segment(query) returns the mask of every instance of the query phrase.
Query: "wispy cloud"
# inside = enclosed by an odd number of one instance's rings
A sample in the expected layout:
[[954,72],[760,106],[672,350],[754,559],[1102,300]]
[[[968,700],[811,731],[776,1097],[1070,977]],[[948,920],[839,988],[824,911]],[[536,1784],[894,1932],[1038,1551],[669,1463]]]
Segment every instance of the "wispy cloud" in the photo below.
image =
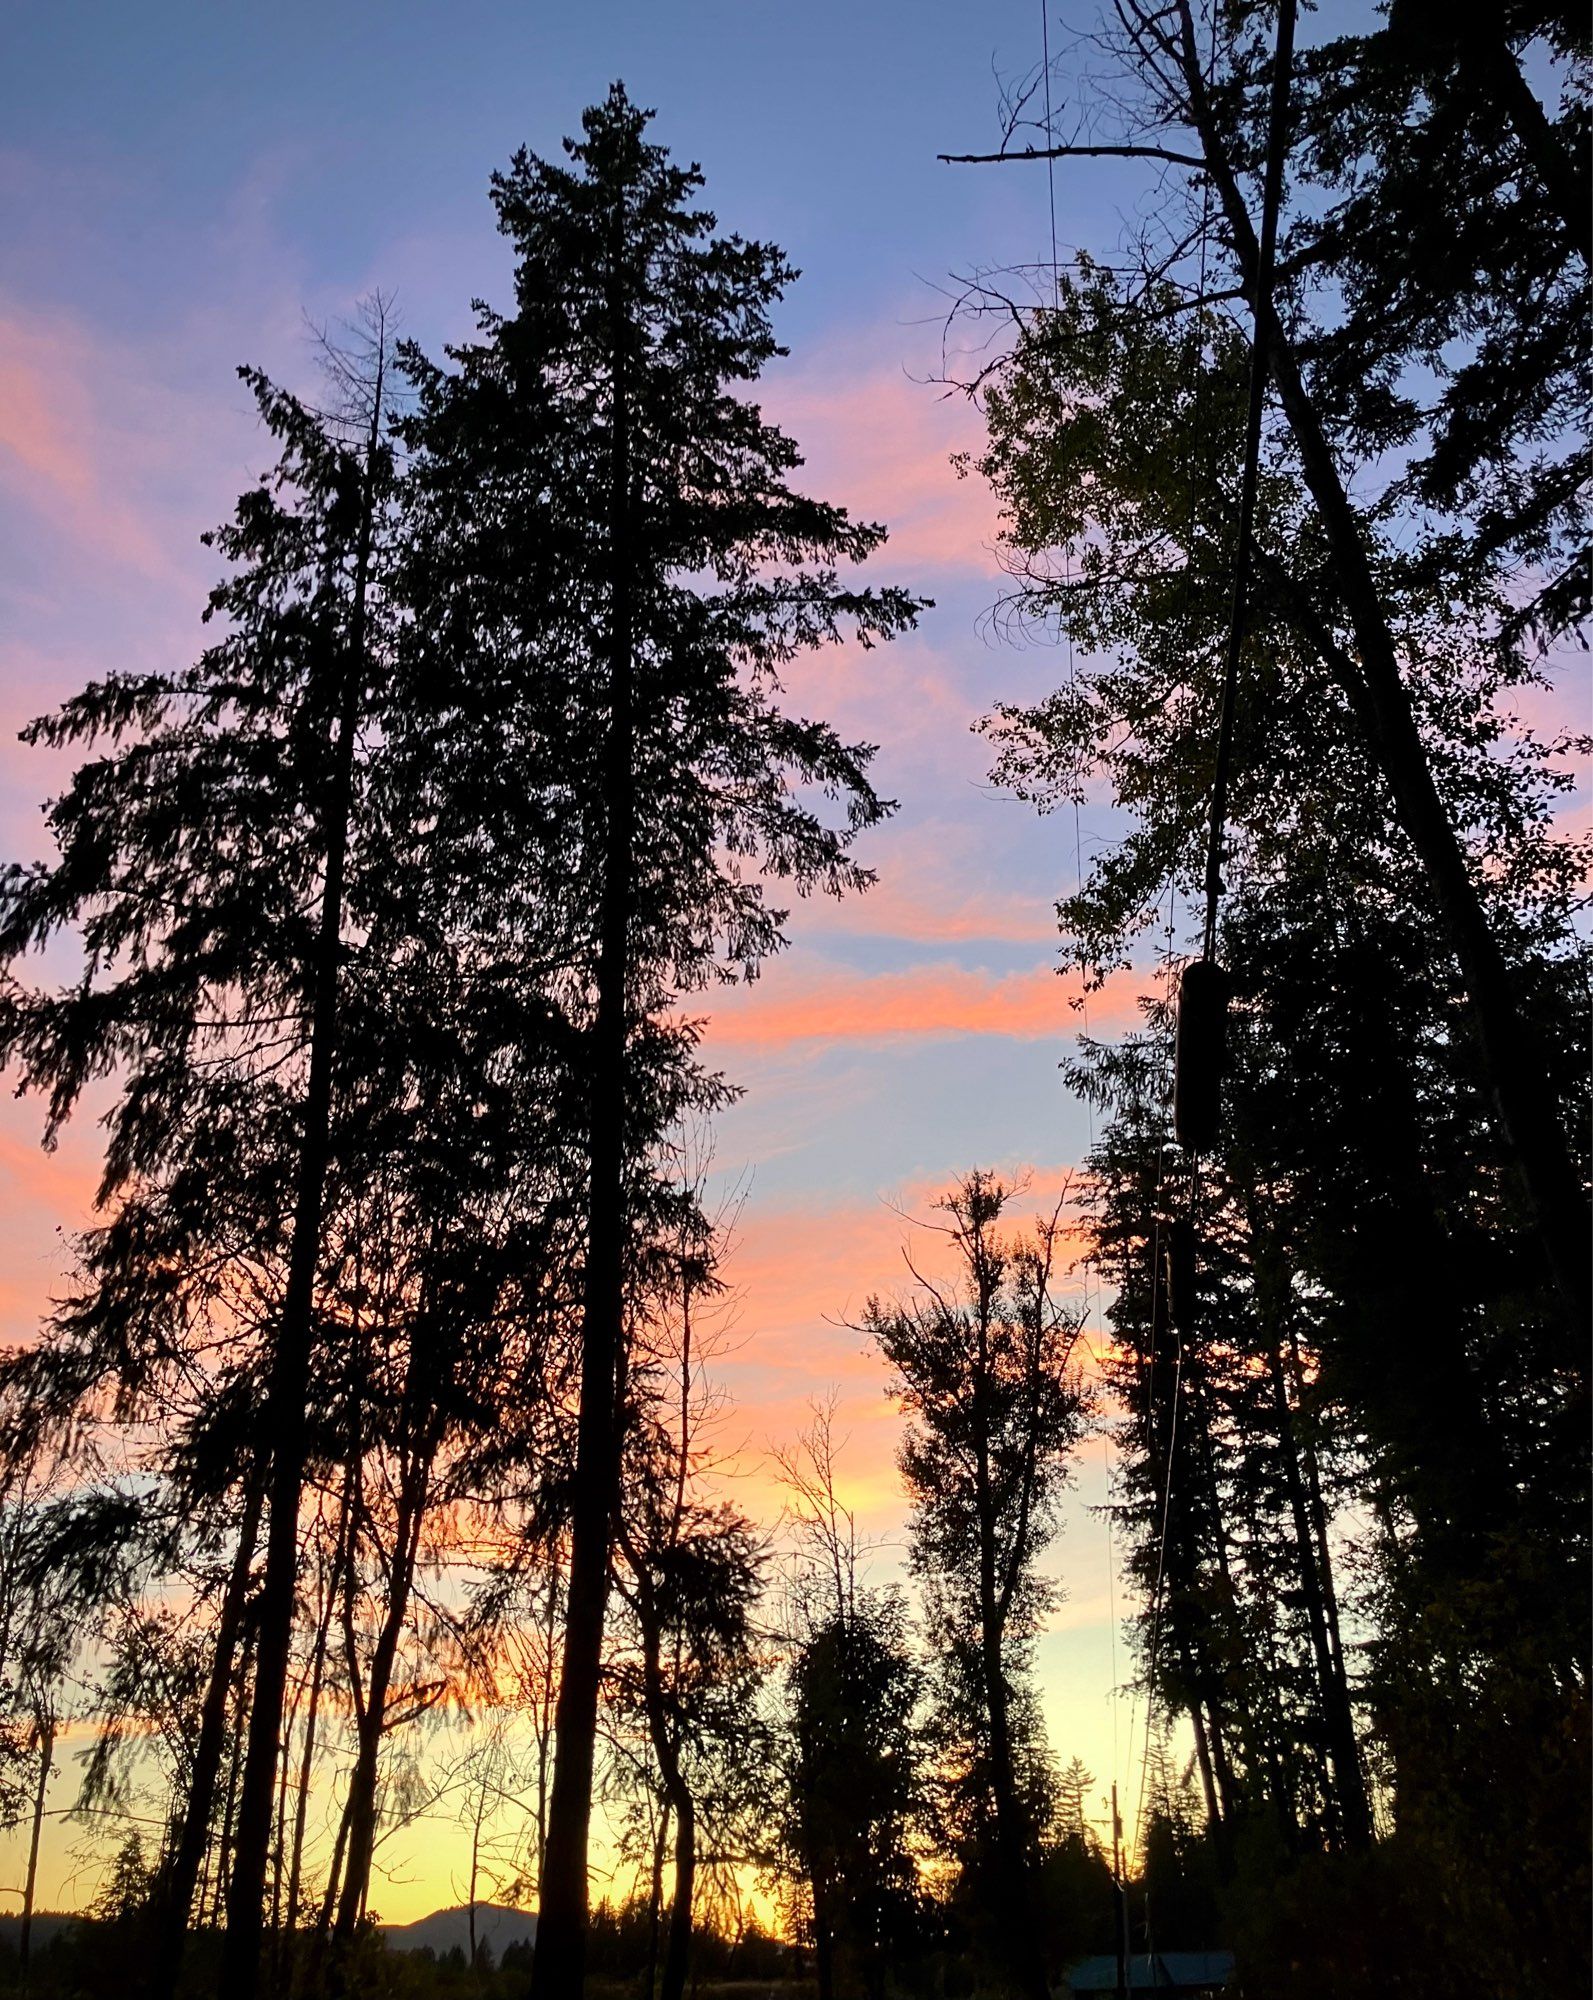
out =
[[161,576],[169,574],[169,552],[140,510],[123,473],[122,454],[111,448],[115,433],[100,404],[117,386],[107,353],[83,328],[60,316],[25,315],[13,309],[0,314],[0,482],[17,501],[41,514],[75,543],[92,548],[97,557]]
[[891,564],[994,573],[997,506],[988,486],[974,473],[962,478],[952,463],[955,454],[978,450],[982,435],[977,413],[961,394],[909,376],[902,366],[880,358],[900,349],[900,338],[875,330],[866,341],[854,336],[807,349],[800,364],[770,377],[762,398],[769,413],[799,441],[807,460],[806,480],[812,490],[842,501],[857,518],[882,522],[890,531],[887,559]]
[[[774,1049],[797,1043],[988,1035],[1033,1039],[1072,1036],[1082,1023],[1069,1003],[1082,993],[1079,979],[1047,965],[1001,975],[953,965],[931,964],[872,974],[837,968],[796,974],[778,963],[760,981],[729,990],[712,1004],[707,1040],[710,1050],[738,1048]],[[1095,1031],[1131,1025],[1138,1017],[1137,1000],[1147,981],[1141,972],[1117,973],[1088,1000],[1090,1024]]]

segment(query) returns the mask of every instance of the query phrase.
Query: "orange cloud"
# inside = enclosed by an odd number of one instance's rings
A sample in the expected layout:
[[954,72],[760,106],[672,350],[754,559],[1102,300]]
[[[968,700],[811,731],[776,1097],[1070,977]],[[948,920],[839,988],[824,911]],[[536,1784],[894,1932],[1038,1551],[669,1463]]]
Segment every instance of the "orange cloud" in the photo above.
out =
[[30,1343],[37,1335],[40,1323],[63,1290],[72,1265],[71,1237],[93,1221],[93,1197],[99,1176],[101,1135],[91,1106],[65,1130],[55,1151],[46,1153],[39,1144],[44,1109],[37,1097],[0,1103],[0,1344]]
[[[1080,977],[1042,967],[1001,975],[946,964],[873,974],[837,969],[796,981],[786,976],[788,969],[777,963],[761,979],[714,998],[707,1037],[710,1048],[772,1048],[805,1042],[868,1041],[988,1034],[1031,1040],[1072,1035],[1082,1023],[1069,1004],[1080,996]],[[1144,974],[1132,971],[1114,974],[1102,990],[1088,997],[1089,1023],[1093,1030],[1126,1027],[1138,1018],[1137,999],[1147,982]]]
[[[710,1370],[732,1398],[716,1437],[723,1477],[742,1505],[767,1524],[777,1520],[785,1501],[770,1449],[790,1446],[810,1420],[812,1402],[835,1397],[834,1433],[848,1441],[840,1457],[844,1498],[873,1533],[899,1530],[905,1505],[894,1465],[901,1421],[889,1392],[889,1368],[859,1326],[867,1299],[911,1290],[921,1274],[937,1284],[954,1277],[957,1259],[934,1205],[956,1177],[952,1170],[871,1199],[816,1200],[765,1206],[752,1200],[737,1225],[724,1274],[734,1291],[718,1327],[723,1349]],[[1076,1167],[1002,1165],[997,1170],[1018,1189],[1008,1213],[1013,1229],[1050,1214],[1079,1181]],[[1072,1266],[1083,1245],[1065,1218],[1057,1286],[1064,1297],[1082,1290]],[[1089,1369],[1092,1357],[1081,1347],[1078,1358]]]

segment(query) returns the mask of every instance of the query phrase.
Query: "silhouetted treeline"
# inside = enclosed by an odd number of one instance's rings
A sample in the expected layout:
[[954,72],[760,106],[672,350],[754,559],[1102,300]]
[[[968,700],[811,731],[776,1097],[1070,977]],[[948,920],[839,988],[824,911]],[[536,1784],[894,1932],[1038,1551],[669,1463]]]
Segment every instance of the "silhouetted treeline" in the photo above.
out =
[[[1047,809],[1105,795],[1129,815],[1124,835],[1084,854],[1059,911],[1071,958],[1092,982],[1156,950],[1137,1034],[1085,1037],[1067,1079],[1098,1111],[1089,1238],[1111,1290],[1109,1380],[1124,1415],[1118,1521],[1141,1592],[1140,1649],[1158,1700],[1187,1720],[1227,1934],[1258,1993],[1443,1992],[1463,1976],[1498,1994],[1573,1992],[1588,1982],[1588,844],[1561,810],[1590,746],[1574,730],[1531,727],[1531,694],[1587,636],[1587,20],[1554,7],[1389,8],[1386,23],[1294,54],[1278,114],[1279,9],[1247,6],[1216,28],[1182,5],[1122,8],[1107,42],[1127,112],[1124,146],[1179,170],[1130,272],[1082,256],[1064,265],[983,395],[991,442],[981,465],[1008,507],[1009,614],[1067,641],[1074,675],[1049,701],[992,717],[1000,776]],[[1216,1142],[1195,1155],[1175,1144],[1168,1100],[1178,972],[1197,957],[1217,960],[1231,993]],[[1261,465],[1223,814],[1211,816],[1253,357],[1260,353]],[[1273,291],[1261,293],[1258,193],[1277,133],[1284,200]]]
[[[515,261],[514,296],[439,360],[396,338],[379,299],[306,399],[243,371],[279,459],[210,539],[223,569],[195,664],[99,680],[26,733],[81,760],[46,819],[56,854],[0,882],[0,1055],[46,1124],[103,1119],[101,1205],[39,1342],[0,1360],[0,1815],[32,1854],[0,1981],[36,1993],[254,1994],[688,1992],[698,1980],[806,1980],[822,2000],[1007,1990],[1040,2000],[1083,1955],[1232,1946],[1245,1993],[1448,1995],[1456,1969],[1509,2000],[1582,1989],[1587,1937],[1587,871],[1593,855],[1559,818],[1581,739],[1535,734],[1516,713],[1587,617],[1587,23],[1525,4],[1482,19],[1400,3],[1377,28],[1289,54],[1288,13],[1124,4],[1096,45],[1124,148],[1176,173],[1128,256],[1048,267],[1034,299],[982,286],[1012,335],[977,382],[1017,620],[1067,642],[1068,678],[1048,700],[991,716],[998,778],[1044,809],[1111,807],[1058,904],[1067,955],[1089,982],[1140,974],[1143,1028],[1084,1037],[1065,1077],[1095,1112],[1095,1149],[1057,1207],[1027,1221],[1020,1185],[970,1169],[930,1214],[944,1255],[861,1317],[900,1409],[907,1581],[882,1583],[847,1504],[827,1408],[780,1461],[789,1505],[775,1536],[715,1476],[732,1215],[711,1194],[712,1119],[735,1089],[701,1060],[699,1013],[785,943],[786,897],[866,889],[872,751],[789,706],[782,677],[808,650],[910,630],[923,600],[859,576],[885,534],[800,491],[798,450],[753,400],[790,270],[776,248],[723,233],[618,85],[556,163],[520,152],[491,188]],[[1112,1537],[1127,1574],[1135,1797],[1118,1800],[1047,1735],[1035,1647],[1056,1605],[1059,1508],[1085,1440],[1113,1439]],[[446,1827],[455,1897],[538,1909],[538,1949],[455,1965],[381,1947],[381,1844]],[[1218,959],[1230,997],[1214,1144],[1174,1142],[1175,977],[1192,956]],[[82,1824],[110,1828],[92,1925],[33,1939],[37,1849],[68,1743]],[[1251,409],[1260,427],[1250,592],[1235,613],[1236,497]],[[1253,203],[1269,151],[1283,206],[1274,288],[1262,287]],[[626,1896],[589,1911],[594,1817]],[[1237,661],[1220,811],[1211,807],[1227,659]]]

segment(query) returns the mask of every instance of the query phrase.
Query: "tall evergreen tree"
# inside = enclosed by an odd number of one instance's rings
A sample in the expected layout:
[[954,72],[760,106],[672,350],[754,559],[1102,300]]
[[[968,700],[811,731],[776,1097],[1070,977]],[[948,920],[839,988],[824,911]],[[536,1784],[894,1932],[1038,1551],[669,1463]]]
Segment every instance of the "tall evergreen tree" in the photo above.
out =
[[853,836],[887,810],[866,781],[868,751],[780,708],[780,670],[803,651],[854,630],[866,644],[912,623],[912,599],[839,581],[832,565],[860,563],[884,537],[790,487],[799,454],[743,391],[779,352],[767,317],[792,273],[776,249],[714,232],[713,216],[691,204],[702,179],[644,138],[647,118],[616,85],[559,166],[522,152],[492,186],[500,224],[517,253],[515,311],[481,316],[480,337],[439,370],[411,357],[420,404],[409,432],[426,509],[419,636],[432,684],[455,690],[460,728],[437,747],[436,784],[456,787],[438,815],[482,831],[507,898],[536,896],[555,917],[546,991],[578,1037],[570,1098],[585,1150],[583,1358],[563,1666],[535,1980],[539,2000],[579,1990],[586,1916],[586,1860],[602,1639],[620,1449],[618,1398],[629,1267],[659,1184],[649,1159],[672,1118],[723,1093],[692,1061],[693,1032],[674,1015],[679,996],[754,966],[782,941],[784,917],[766,895],[770,881],[838,892],[868,880],[849,853]]
[[[49,811],[60,862],[8,872],[0,902],[0,953],[9,965],[60,930],[77,934],[82,973],[59,994],[30,990],[9,972],[3,1047],[26,1085],[48,1092],[52,1132],[93,1079],[112,1075],[117,1091],[99,1200],[116,1212],[90,1243],[91,1286],[72,1318],[80,1364],[122,1342],[117,1371],[133,1387],[184,1349],[205,1295],[217,1300],[237,1277],[231,1320],[245,1342],[221,1364],[216,1387],[240,1364],[265,1393],[266,1423],[256,1467],[269,1484],[269,1537],[246,1768],[234,1858],[228,1944],[231,1990],[247,1996],[256,1978],[282,1698],[291,1640],[315,1307],[333,1136],[338,996],[344,976],[344,910],[371,886],[356,831],[367,766],[360,746],[384,642],[381,609],[392,481],[381,340],[363,420],[353,440],[251,371],[244,372],[283,456],[275,473],[241,498],[233,521],[210,538],[234,569],[209,602],[223,634],[187,672],[110,677],[33,727],[36,741],[107,745]],[[263,1346],[248,1347],[250,1320],[264,1332]],[[178,1845],[185,1871],[195,1859],[192,1842]]]

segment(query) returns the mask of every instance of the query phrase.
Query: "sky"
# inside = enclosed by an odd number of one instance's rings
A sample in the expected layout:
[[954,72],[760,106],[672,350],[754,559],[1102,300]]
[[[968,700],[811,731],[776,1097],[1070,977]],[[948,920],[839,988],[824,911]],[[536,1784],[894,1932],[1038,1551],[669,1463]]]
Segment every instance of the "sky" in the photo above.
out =
[[[1048,1203],[1089,1146],[1088,1120],[1057,1075],[1080,1025],[1075,986],[1059,975],[1053,909],[1106,829],[1098,811],[1047,820],[989,785],[979,715],[1054,686],[1067,665],[1050,646],[1010,644],[988,618],[1002,588],[991,496],[950,462],[979,441],[976,412],[944,387],[948,311],[964,276],[1048,258],[1050,225],[1044,169],[945,167],[935,155],[999,142],[998,88],[1040,58],[1037,0],[812,0],[802,8],[760,0],[617,0],[231,6],[11,0],[0,47],[0,547],[0,847],[6,860],[42,855],[38,806],[65,774],[61,762],[15,742],[24,721],[107,669],[172,665],[194,657],[212,562],[197,540],[270,457],[234,367],[254,362],[295,387],[314,381],[313,324],[335,323],[376,287],[396,295],[404,329],[431,350],[468,330],[472,298],[504,302],[509,265],[486,198],[487,177],[520,144],[548,153],[616,76],[657,113],[656,136],[703,167],[723,226],[779,242],[803,273],[777,318],[791,356],[770,370],[764,402],[805,447],[809,488],[893,530],[873,573],[935,600],[916,635],[873,653],[825,653],[792,674],[792,702],[880,746],[874,775],[900,810],[860,853],[880,878],[867,898],[795,908],[789,949],[754,986],[714,998],[706,1049],[746,1093],[716,1128],[716,1168],[743,1191],[732,1260],[735,1347],[721,1362],[735,1490],[767,1522],[779,1511],[767,1454],[803,1428],[811,1399],[836,1395],[844,1477],[883,1581],[899,1571],[904,1508],[893,1465],[898,1426],[881,1365],[851,1328],[867,1295],[904,1282],[902,1250],[937,1194],[975,1164],[1031,1176],[1027,1207]],[[1066,1589],[1037,1653],[1053,1748],[1132,1793],[1143,1712],[1112,1690],[1127,1674],[1102,1517],[1106,1444],[1087,1445],[1050,1568]],[[44,1155],[37,1104],[0,1100],[0,1339],[30,1339],[63,1269],[64,1238],[88,1218],[100,1136],[86,1117]],[[1059,245],[1115,243],[1147,190],[1137,168],[1101,162],[1070,165],[1056,188]],[[396,1922],[457,1898],[456,1843],[434,1826],[383,1850],[371,1904]],[[40,1900],[67,1905],[92,1889],[74,1855],[80,1831],[53,1825]],[[1092,1002],[1095,1030],[1128,1024],[1134,991],[1125,983]],[[951,329],[951,373],[983,334]]]
[[[991,704],[1045,691],[1063,668],[1050,648],[1007,645],[987,622],[1001,588],[991,496],[949,461],[979,441],[976,413],[945,388],[947,316],[961,277],[1050,255],[1044,170],[948,168],[938,150],[987,150],[999,140],[999,86],[1039,60],[1040,13],[1032,1],[774,5],[754,0],[674,0],[674,4],[281,4],[268,8],[19,2],[7,10],[0,81],[0,537],[0,846],[8,860],[41,855],[38,809],[65,766],[15,742],[18,727],[100,672],[191,659],[212,561],[197,540],[270,456],[233,369],[246,360],[297,386],[314,380],[309,323],[336,323],[375,287],[396,294],[404,329],[431,350],[469,329],[471,299],[504,300],[509,263],[486,197],[487,176],[520,144],[548,153],[616,76],[657,113],[656,136],[703,166],[723,226],[778,242],[803,273],[777,318],[791,357],[771,370],[764,399],[806,450],[808,487],[893,530],[874,572],[935,600],[916,635],[886,649],[816,657],[792,676],[793,702],[880,746],[875,777],[900,810],[861,855],[880,879],[866,899],[796,908],[790,948],[753,987],[714,1000],[707,1051],[746,1092],[717,1128],[716,1165],[745,1192],[736,1227],[734,1349],[721,1362],[737,1496],[767,1522],[780,1510],[766,1455],[806,1424],[810,1400],[835,1395],[844,1475],[882,1582],[899,1573],[904,1510],[893,1462],[898,1425],[881,1366],[850,1327],[867,1295],[903,1282],[902,1247],[937,1194],[973,1165],[1031,1173],[1036,1207],[1084,1154],[1089,1133],[1056,1073],[1079,1022],[1057,968],[1052,906],[1079,866],[1074,822],[1045,821],[991,788],[976,720]],[[1104,1445],[1088,1445],[1052,1567],[1067,1591],[1037,1654],[1055,1749],[1128,1786],[1129,1704],[1112,1700],[1114,1647],[1103,1523]],[[0,1338],[29,1339],[62,1272],[65,1238],[88,1218],[100,1135],[84,1116],[44,1155],[36,1103],[0,1101]],[[456,1899],[450,1831],[433,1825],[384,1849],[371,1902],[392,1921]],[[1062,242],[1112,242],[1137,199],[1135,176],[1091,166],[1058,187]],[[79,1830],[55,1823],[45,1856],[41,1900],[69,1904],[90,1889]],[[951,329],[951,373],[980,334]],[[77,1773],[67,1764],[51,1800],[64,1807]]]

